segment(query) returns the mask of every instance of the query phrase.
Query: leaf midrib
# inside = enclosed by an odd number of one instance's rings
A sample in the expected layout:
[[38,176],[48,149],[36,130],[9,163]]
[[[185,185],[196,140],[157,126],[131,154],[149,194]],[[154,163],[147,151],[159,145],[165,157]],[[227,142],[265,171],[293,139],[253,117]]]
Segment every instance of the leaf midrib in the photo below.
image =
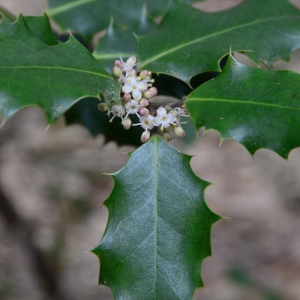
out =
[[[97,60],[102,59],[113,59],[118,58],[120,57],[120,53],[100,53],[94,52],[93,55]],[[121,53],[123,58],[126,57],[132,56],[133,55],[137,55],[134,53],[122,53],[124,52]]]
[[47,10],[47,14],[52,17],[55,15],[59,14],[65,11],[70,10],[74,8],[91,2],[95,2],[97,0],[79,0],[77,1],[76,1],[59,6],[58,7]]
[[237,100],[227,99],[209,98],[187,98],[187,102],[192,101],[197,101],[210,102],[208,101],[222,102],[235,103],[248,105],[248,104],[264,106],[270,107],[274,107],[282,109],[289,109],[296,110],[300,110],[300,106],[299,108],[295,107],[291,107],[283,106],[276,104],[264,103],[258,102],[254,102],[250,100]]
[[42,66],[0,66],[0,69],[38,69],[47,69],[45,70],[54,69],[65,70],[70,71],[84,73],[95,75],[100,77],[104,77],[109,79],[112,80],[112,79],[110,76],[103,74],[89,71],[77,69],[72,68],[60,67]]
[[264,18],[266,19],[257,20],[237,26],[231,28],[225,29],[217,33],[213,33],[208,35],[189,42],[180,45],[163,52],[143,62],[139,67],[141,69],[143,68],[150,63],[164,56],[168,55],[168,54],[176,51],[194,44],[205,40],[222,34],[227,33],[236,29],[238,29],[256,24],[273,20],[287,18],[292,17],[290,16],[279,16],[281,17]]
[[153,147],[153,153],[154,173],[154,191],[155,211],[155,224],[154,228],[155,234],[154,242],[155,252],[154,264],[155,270],[154,287],[153,289],[155,300],[156,298],[156,292],[157,274],[157,235],[158,223],[157,225],[158,219],[157,199],[158,191],[158,186],[157,188],[158,180],[158,172],[157,168],[158,160],[157,162],[158,157],[157,153],[158,149],[158,141],[157,137],[153,139],[154,143]]

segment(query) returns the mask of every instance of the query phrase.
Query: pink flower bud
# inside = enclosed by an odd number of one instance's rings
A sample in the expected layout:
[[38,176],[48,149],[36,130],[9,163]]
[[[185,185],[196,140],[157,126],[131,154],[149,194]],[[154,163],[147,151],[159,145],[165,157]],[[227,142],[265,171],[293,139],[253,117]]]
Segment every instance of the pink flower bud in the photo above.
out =
[[121,72],[121,70],[119,66],[114,66],[113,69],[113,74],[118,77],[120,76]]
[[106,103],[102,103],[98,104],[98,109],[102,112],[104,112],[108,110],[108,107]]
[[184,137],[185,136],[185,132],[181,126],[174,126],[174,131],[176,135],[180,137]]
[[143,93],[143,97],[147,98],[148,99],[152,98],[154,95],[150,90],[148,90]]
[[170,142],[172,140],[172,136],[169,132],[165,132],[163,135],[164,140],[168,142]]
[[128,101],[127,102],[131,100],[131,95],[129,93],[125,93],[123,97],[124,101]]
[[147,107],[149,105],[149,101],[147,99],[143,98],[139,101],[139,104],[145,107]]
[[115,60],[114,65],[120,67],[122,66],[122,64],[120,60]]
[[122,123],[123,126],[125,130],[129,130],[131,127],[132,123],[131,119],[127,117],[127,118],[124,119]]
[[156,87],[152,87],[148,90],[150,91],[155,95],[157,95],[158,92]]
[[149,74],[150,73],[146,70],[142,70],[139,75],[140,78],[142,79],[146,79]]
[[143,107],[141,107],[139,113],[141,114],[139,115],[146,116],[149,114],[149,110],[147,108]]
[[150,136],[150,131],[148,130],[146,131],[144,131],[141,136],[140,140],[143,142],[147,142],[149,140]]

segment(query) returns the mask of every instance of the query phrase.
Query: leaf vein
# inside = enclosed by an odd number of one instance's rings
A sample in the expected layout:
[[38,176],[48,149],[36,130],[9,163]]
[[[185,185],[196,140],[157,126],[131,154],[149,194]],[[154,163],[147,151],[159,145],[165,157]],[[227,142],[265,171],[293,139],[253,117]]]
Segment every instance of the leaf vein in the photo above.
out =
[[236,100],[226,99],[208,98],[188,98],[187,101],[198,101],[207,102],[211,101],[222,102],[235,103],[247,105],[247,104],[252,105],[256,105],[265,106],[274,107],[282,109],[300,110],[300,107],[292,107],[282,106],[277,104],[263,103],[250,101]]
[[213,37],[227,33],[234,30],[238,29],[265,22],[280,19],[288,18],[291,16],[278,16],[280,17],[276,17],[261,19],[259,20],[257,19],[253,21],[233,27],[222,30],[221,31],[217,33],[215,32],[206,36],[190,41],[172,48],[152,57],[147,60],[146,60],[138,67],[143,68],[150,63],[156,60],[173,52],[189,46]]

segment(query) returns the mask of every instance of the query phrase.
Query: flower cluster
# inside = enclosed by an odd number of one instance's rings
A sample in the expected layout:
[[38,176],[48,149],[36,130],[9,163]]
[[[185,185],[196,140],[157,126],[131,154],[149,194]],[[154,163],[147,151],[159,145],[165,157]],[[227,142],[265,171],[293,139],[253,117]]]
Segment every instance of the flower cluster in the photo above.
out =
[[[116,60],[113,69],[113,73],[117,78],[122,87],[121,90],[121,104],[113,104],[108,112],[108,116],[112,115],[110,122],[114,120],[115,117],[121,117],[123,126],[127,131],[132,126],[136,126],[140,125],[145,130],[141,136],[141,141],[146,142],[150,137],[150,131],[156,127],[158,132],[165,140],[169,141],[173,139],[174,133],[182,138],[186,135],[180,124],[184,124],[179,119],[183,116],[188,117],[187,111],[184,106],[172,108],[168,105],[164,107],[162,105],[155,110],[148,101],[157,94],[157,89],[153,87],[154,79],[151,79],[151,72],[143,69],[138,75],[135,68],[137,64],[137,58],[134,56],[130,56],[125,63],[121,57],[120,60]],[[139,119],[139,123],[133,125],[130,116],[135,114]],[[98,105],[100,111],[104,111],[108,110],[106,104],[102,103]]]

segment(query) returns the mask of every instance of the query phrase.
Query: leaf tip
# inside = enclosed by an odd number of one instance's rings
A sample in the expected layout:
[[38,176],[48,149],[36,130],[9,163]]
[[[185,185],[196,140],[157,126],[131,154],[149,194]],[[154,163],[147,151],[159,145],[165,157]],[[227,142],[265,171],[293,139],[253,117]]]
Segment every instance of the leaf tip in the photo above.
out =
[[104,175],[110,176],[114,178],[115,177],[115,173],[101,173]]

